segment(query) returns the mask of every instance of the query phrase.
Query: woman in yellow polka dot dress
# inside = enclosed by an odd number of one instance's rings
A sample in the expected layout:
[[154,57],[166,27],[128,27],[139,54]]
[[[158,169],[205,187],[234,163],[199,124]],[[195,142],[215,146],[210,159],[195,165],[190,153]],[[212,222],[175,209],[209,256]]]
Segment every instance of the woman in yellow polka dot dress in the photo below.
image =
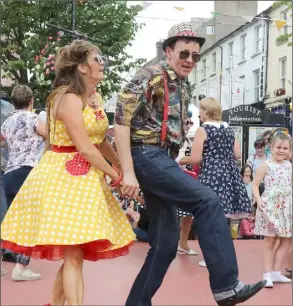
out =
[[48,121],[50,150],[46,152],[37,166],[33,169],[14,200],[1,226],[2,247],[35,258],[41,258],[51,260],[65,259],[55,280],[51,305],[63,305],[66,300],[68,305],[83,305],[83,288],[82,267],[84,259],[93,261],[110,258],[127,254],[130,246],[135,237],[128,221],[112,194],[104,178],[104,174],[110,177],[114,185],[118,185],[121,180],[120,176],[109,164],[106,159],[119,169],[119,160],[111,146],[105,139],[105,135],[108,128],[108,121],[103,109],[98,106],[96,110],[88,105],[98,105],[99,101],[94,93],[95,86],[103,79],[103,62],[99,48],[86,41],[77,40],[60,49],[55,65],[56,77],[53,85],[54,89],[48,99]]

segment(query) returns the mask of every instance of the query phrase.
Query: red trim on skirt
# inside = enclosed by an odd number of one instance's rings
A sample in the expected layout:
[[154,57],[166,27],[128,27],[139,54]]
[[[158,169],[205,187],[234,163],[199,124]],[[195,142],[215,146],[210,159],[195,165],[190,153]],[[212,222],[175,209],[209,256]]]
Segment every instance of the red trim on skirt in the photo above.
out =
[[[78,152],[77,148],[74,146],[63,146],[51,145],[51,149],[53,152],[60,153],[74,153]],[[99,148],[99,145],[98,144],[94,144],[95,147],[98,148]]]
[[64,249],[67,247],[74,247],[81,248],[84,252],[84,259],[91,261],[97,261],[103,259],[109,259],[129,254],[129,249],[133,242],[129,243],[129,244],[118,249],[111,250],[112,245],[110,241],[105,239],[106,240],[98,240],[82,244],[74,245],[38,245],[30,247],[26,246],[21,246],[16,244],[12,242],[3,240],[1,244],[1,248],[9,250],[13,252],[22,254],[29,257],[37,259],[46,259],[52,261],[57,261],[63,259],[64,255]]

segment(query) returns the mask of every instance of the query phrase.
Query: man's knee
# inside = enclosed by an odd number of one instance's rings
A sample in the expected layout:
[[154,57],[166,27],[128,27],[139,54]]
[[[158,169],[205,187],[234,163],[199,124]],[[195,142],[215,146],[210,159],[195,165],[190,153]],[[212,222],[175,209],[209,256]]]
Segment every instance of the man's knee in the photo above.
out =
[[179,232],[175,234],[170,232],[168,236],[164,238],[164,242],[159,245],[159,250],[158,250],[166,259],[167,260],[171,260],[171,261],[176,257],[178,246],[179,236]]

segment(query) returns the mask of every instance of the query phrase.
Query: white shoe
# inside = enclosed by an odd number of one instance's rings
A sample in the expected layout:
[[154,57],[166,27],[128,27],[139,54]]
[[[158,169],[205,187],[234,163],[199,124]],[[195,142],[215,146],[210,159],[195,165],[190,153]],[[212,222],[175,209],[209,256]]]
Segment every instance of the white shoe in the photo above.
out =
[[292,280],[283,275],[282,275],[280,271],[272,271],[271,274],[271,278],[274,283],[291,283],[292,281]]
[[206,262],[204,261],[200,261],[199,264],[199,266],[204,267],[206,267]]
[[33,281],[38,280],[42,277],[40,276],[42,275],[34,273],[31,269],[27,267],[24,269],[20,269],[15,267],[12,272],[12,280],[15,281]]
[[187,255],[189,255],[194,256],[199,254],[195,251],[191,249],[187,250],[182,248],[179,246],[178,247],[178,252],[185,253]]
[[1,268],[1,276],[8,274],[7,273],[7,271],[3,268]]
[[263,280],[266,280],[266,283],[265,288],[273,288],[273,282],[271,278],[271,274],[269,271],[268,273],[264,273],[263,276]]

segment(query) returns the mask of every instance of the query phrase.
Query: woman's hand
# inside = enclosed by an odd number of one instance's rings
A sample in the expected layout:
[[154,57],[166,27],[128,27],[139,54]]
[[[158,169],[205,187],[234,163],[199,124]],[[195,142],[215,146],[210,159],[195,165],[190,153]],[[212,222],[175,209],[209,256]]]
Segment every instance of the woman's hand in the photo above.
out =
[[250,183],[251,182],[251,178],[248,176],[244,176],[243,179],[243,181],[246,185]]
[[121,189],[123,195],[128,196],[132,198],[135,198],[139,193],[139,184],[136,177],[134,172],[130,172],[132,173],[125,173],[123,179],[123,185]]

